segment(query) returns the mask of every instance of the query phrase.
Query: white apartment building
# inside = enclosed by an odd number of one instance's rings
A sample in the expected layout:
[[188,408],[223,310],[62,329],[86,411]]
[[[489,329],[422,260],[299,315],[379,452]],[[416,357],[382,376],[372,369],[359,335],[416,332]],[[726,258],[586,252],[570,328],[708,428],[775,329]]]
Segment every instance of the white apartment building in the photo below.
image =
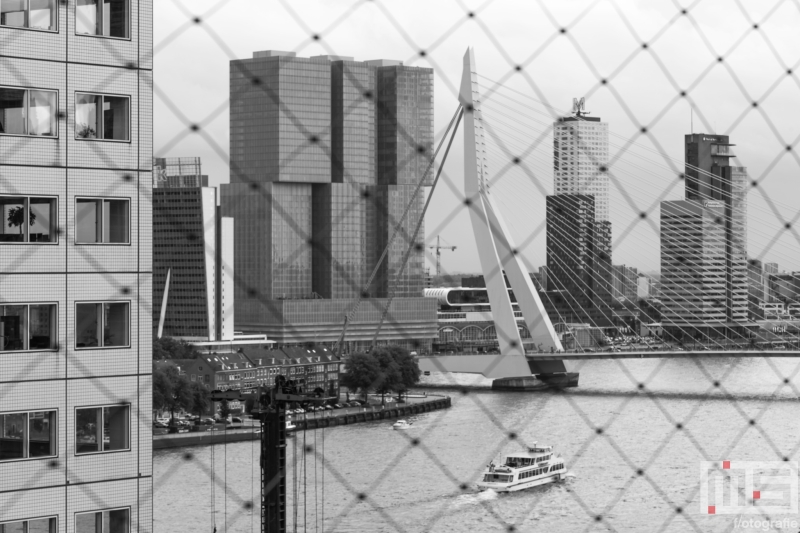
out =
[[0,532],[130,533],[152,531],[151,229],[152,111],[152,0],[0,0],[0,260]]
[[600,121],[600,117],[590,117],[583,115],[562,118],[554,124],[554,170],[555,194],[591,195],[595,197],[595,221],[609,222],[609,180],[606,169],[609,161],[608,144],[608,124]]

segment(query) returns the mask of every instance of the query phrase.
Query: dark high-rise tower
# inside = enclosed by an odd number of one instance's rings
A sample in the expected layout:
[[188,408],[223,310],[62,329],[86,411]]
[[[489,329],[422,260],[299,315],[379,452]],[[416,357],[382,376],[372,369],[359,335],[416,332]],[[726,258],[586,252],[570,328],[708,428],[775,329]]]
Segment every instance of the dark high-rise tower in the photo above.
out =
[[610,286],[606,277],[597,276],[598,272],[611,272],[611,267],[605,244],[608,240],[605,230],[606,224],[597,222],[595,216],[595,196],[563,194],[546,197],[547,252],[548,294],[558,313],[557,321],[586,322],[599,326],[609,326],[611,314],[608,291]]
[[719,335],[722,330],[743,332],[748,314],[748,288],[746,250],[746,196],[748,181],[746,167],[730,166],[730,158],[735,157],[728,136],[701,134],[685,135],[685,201],[662,202],[661,212],[662,224],[662,298],[665,330],[677,336],[692,335],[703,338]]

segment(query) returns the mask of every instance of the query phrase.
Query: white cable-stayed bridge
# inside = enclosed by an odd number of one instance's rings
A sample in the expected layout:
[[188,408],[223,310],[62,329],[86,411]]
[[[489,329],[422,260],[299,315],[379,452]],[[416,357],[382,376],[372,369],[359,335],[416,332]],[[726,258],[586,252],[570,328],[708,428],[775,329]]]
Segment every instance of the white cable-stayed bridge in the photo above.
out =
[[[594,135],[578,135],[578,146],[550,142],[555,113],[547,104],[479,76],[472,49],[465,54],[457,114],[464,122],[464,203],[469,213],[489,300],[499,353],[446,355],[420,358],[421,370],[475,373],[492,378],[524,378],[566,387],[577,383],[577,375],[569,371],[569,361],[600,359],[724,357],[800,357],[800,338],[796,336],[776,337],[759,331],[759,324],[748,320],[748,306],[766,302],[767,288],[754,298],[748,294],[748,268],[754,258],[748,252],[746,217],[759,217],[759,221],[779,219],[774,206],[792,209],[778,201],[770,206],[755,203],[749,213],[746,198],[748,181],[731,185],[710,172],[617,136],[609,143],[618,153],[610,162]],[[529,275],[530,266],[525,264],[523,251],[541,232],[548,231],[549,262],[563,272],[576,271],[568,259],[580,243],[570,241],[571,234],[562,227],[546,226],[544,211],[524,213],[528,239],[515,244],[510,228],[519,236],[514,205],[504,197],[523,198],[531,195],[531,185],[544,195],[548,194],[534,174],[552,171],[554,160],[569,161],[593,177],[570,189],[564,188],[566,194],[591,196],[608,182],[616,187],[636,217],[615,239],[615,244],[627,239],[627,246],[653,247],[652,238],[660,244],[662,260],[673,261],[672,281],[662,286],[672,312],[680,316],[682,321],[671,320],[672,337],[657,350],[647,346],[618,349],[604,346],[564,348],[564,335],[556,332],[552,322],[575,322],[559,313],[575,317],[587,314],[578,302],[596,302],[603,297],[598,288],[606,285],[613,275],[610,257],[594,262],[594,268],[581,272],[582,280],[570,287],[576,294],[568,295],[554,318],[541,298],[550,298],[551,291],[538,292]],[[675,225],[669,238],[662,238],[661,227],[648,216],[673,188],[693,179],[704,206],[722,199],[707,240],[685,225]],[[765,252],[789,265],[796,261],[796,251],[771,247],[776,238],[760,223],[748,230]],[[639,179],[643,174],[667,180],[668,188],[657,192]],[[693,215],[691,207],[678,202],[672,209],[678,222]],[[613,324],[612,307],[599,305],[592,311]],[[557,208],[567,210],[566,215],[579,218],[578,206],[560,201]],[[525,187],[506,177],[516,170],[529,178]],[[577,111],[571,121],[584,122],[586,116]],[[720,286],[720,276],[726,277],[732,291]],[[635,300],[628,307],[647,316]],[[708,242],[718,246],[708,253]],[[796,327],[795,320],[783,321]]]

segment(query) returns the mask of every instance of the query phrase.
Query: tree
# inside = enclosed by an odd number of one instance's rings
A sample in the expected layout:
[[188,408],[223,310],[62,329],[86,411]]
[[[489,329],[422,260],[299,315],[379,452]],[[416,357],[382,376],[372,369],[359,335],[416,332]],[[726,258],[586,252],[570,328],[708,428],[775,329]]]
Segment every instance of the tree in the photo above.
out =
[[153,360],[184,359],[197,359],[201,354],[192,345],[181,339],[176,339],[169,337],[163,337],[159,339],[154,338],[153,343]]
[[153,408],[159,410],[159,411],[167,409],[168,399],[172,394],[172,385],[161,365],[153,365],[153,374],[152,378],[153,382]]
[[394,367],[397,369],[397,375],[389,374],[392,378],[392,389],[400,394],[404,393],[411,387],[418,383],[420,378],[421,373],[416,358],[410,354],[408,350],[399,346],[393,345],[376,349],[376,358],[378,353],[384,352],[390,357]]
[[219,413],[220,417],[224,422],[231,414],[231,412],[229,404],[227,400],[222,400],[220,403],[220,408]]
[[183,375],[181,375],[179,370],[174,364],[164,364],[160,365],[154,365],[154,406],[156,387],[155,389],[156,373],[162,374],[158,377],[159,387],[158,393],[159,395],[160,408],[170,411],[170,425],[172,425],[175,411],[191,409],[193,405],[193,397],[191,391],[191,382]]
[[368,392],[375,386],[381,376],[381,369],[379,363],[372,354],[355,353],[350,356],[345,364],[346,372],[340,377],[340,384],[355,392],[362,392],[366,400]]
[[397,347],[396,357],[396,361],[400,369],[401,378],[398,393],[404,393],[419,382],[421,374],[417,359],[413,356],[407,350]]
[[[8,227],[19,227],[20,234],[22,234],[23,230],[25,210],[21,205],[20,207],[11,208],[8,212],[7,217]],[[29,225],[32,226],[35,224],[36,214],[31,210],[29,217]]]
[[201,382],[190,382],[190,391],[192,399],[190,411],[198,416],[201,416],[207,412],[209,405],[209,391]]
[[381,395],[381,400],[382,406],[385,402],[385,394],[400,389],[402,378],[400,367],[396,360],[396,355],[392,347],[378,347],[369,354],[378,362],[380,369],[380,374],[373,387],[375,391]]

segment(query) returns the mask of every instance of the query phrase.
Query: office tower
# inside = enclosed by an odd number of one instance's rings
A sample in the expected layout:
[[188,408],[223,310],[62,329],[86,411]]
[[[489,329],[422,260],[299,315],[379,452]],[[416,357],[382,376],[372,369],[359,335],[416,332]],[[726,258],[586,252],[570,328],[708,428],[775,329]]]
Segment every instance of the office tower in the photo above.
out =
[[[402,224],[385,260],[380,267],[376,286],[378,296],[418,297],[422,295],[424,271],[424,223],[415,239],[414,232],[422,214],[423,202],[421,191],[414,193],[420,180],[425,175],[424,185],[433,185],[433,171],[426,174],[433,156],[433,70],[428,68],[407,67],[396,61],[377,60],[365,62],[376,69],[378,90],[378,118],[377,138],[378,154],[376,200],[372,205],[377,212],[377,238],[372,247],[372,265],[376,263],[400,221],[407,205],[411,204],[411,209]],[[401,276],[400,269],[408,248],[412,248],[407,264]]]
[[151,297],[152,286],[150,233],[152,168],[152,1],[70,2],[39,0],[0,3],[0,213],[0,383],[0,531],[95,531],[98,523],[108,532],[152,532]]
[[779,272],[778,264],[773,262],[769,263],[764,263],[763,266],[764,280],[764,284],[765,302],[770,303],[775,301],[772,297],[770,289],[770,277],[774,274],[778,274]]
[[541,291],[548,291],[548,272],[546,266],[539,266],[539,272],[541,283]]
[[[306,342],[311,335],[318,342],[335,342],[351,302],[359,295],[408,205],[409,211],[374,281],[364,295],[369,303],[359,307],[361,327],[347,330],[356,340],[366,341],[380,316],[386,297],[393,295],[406,301],[393,304],[380,338],[400,341],[412,334],[418,343],[420,335],[435,338],[435,306],[421,297],[425,278],[423,246],[412,247],[408,265],[397,283],[399,268],[422,212],[422,191],[414,192],[432,156],[432,69],[403,66],[399,61],[380,60],[360,62],[344,56],[297,57],[291,52],[255,52],[252,58],[231,61],[231,184],[222,186],[222,210],[236,219],[235,241],[237,330],[265,333],[280,343]],[[422,244],[424,227],[415,241]]]
[[800,272],[784,273],[771,274],[769,282],[769,290],[772,301],[786,304],[795,303],[800,303]]
[[646,275],[642,275],[638,277],[638,282],[637,297],[640,299],[649,299],[660,298],[659,287],[659,282],[651,277]]
[[638,270],[633,267],[628,267],[624,265],[613,265],[613,298],[623,298],[629,301],[635,302],[637,298],[638,284]]
[[[595,301],[609,307],[613,291],[613,280],[611,254],[611,224],[609,220],[609,179],[607,174],[608,150],[608,125],[598,117],[589,117],[583,110],[583,99],[574,103],[572,116],[562,117],[554,125],[554,196],[567,195],[583,195],[592,197],[594,206],[594,222],[592,226],[594,255],[593,270],[584,274],[595,281],[592,291]],[[566,251],[566,247],[558,246],[552,248],[548,245],[547,256],[554,259]],[[561,220],[562,225],[569,220],[578,220],[583,217],[575,217]],[[570,258],[565,255],[560,262],[569,262]],[[562,206],[569,209],[573,204],[569,202]],[[581,229],[574,229],[579,233]]]
[[599,118],[586,116],[580,109],[576,107],[574,116],[560,118],[554,125],[554,163],[555,195],[566,194],[590,195],[595,197],[595,217],[597,221],[609,221],[609,180],[606,168],[609,156],[608,147],[608,125]]
[[[153,305],[154,310],[153,331],[158,336],[179,337],[189,340],[200,341],[233,340],[234,331],[234,218],[221,216],[216,188],[193,185],[173,187],[163,187],[153,189]],[[188,183],[199,183],[196,179]]]
[[760,260],[752,259],[747,263],[748,299],[748,316],[749,320],[754,320],[763,319],[763,305],[766,301],[765,286],[766,288],[763,265]]
[[[669,325],[665,322],[665,328],[677,333],[683,325],[698,330],[696,334],[714,336],[719,332],[726,334],[743,335],[747,320],[748,290],[746,252],[746,194],[748,183],[746,168],[730,166],[729,159],[734,156],[728,135],[689,134],[685,136],[686,170],[686,200],[679,202],[662,202],[662,271],[664,314],[673,323]],[[687,242],[681,242],[680,230],[686,232]],[[700,244],[706,245],[706,250],[695,248]]]
[[[552,294],[545,301],[550,300],[559,309],[556,322],[564,322],[566,317],[568,322],[588,322],[599,327],[610,326],[611,311],[609,306],[611,265],[603,245],[607,240],[603,225],[596,223],[594,208],[595,197],[589,195],[562,194],[546,197],[547,271],[547,282],[548,292],[559,292],[558,303]],[[607,276],[597,276],[601,272],[608,272]]]

